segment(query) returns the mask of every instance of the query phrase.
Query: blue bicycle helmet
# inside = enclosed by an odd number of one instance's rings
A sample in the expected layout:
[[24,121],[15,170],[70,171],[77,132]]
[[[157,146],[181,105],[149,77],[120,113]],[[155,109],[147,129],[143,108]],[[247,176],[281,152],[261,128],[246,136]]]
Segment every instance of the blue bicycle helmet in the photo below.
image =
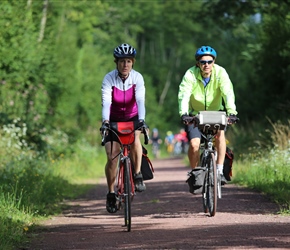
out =
[[208,46],[203,46],[201,47],[196,51],[195,55],[195,59],[197,60],[201,57],[205,55],[209,55],[213,57],[214,60],[217,56],[217,53],[216,52],[212,47]]
[[114,53],[113,53],[115,58],[135,58],[136,54],[136,52],[135,48],[128,44],[124,43],[118,46],[114,49]]
[[153,128],[152,132],[154,133],[158,133],[158,129],[157,128]]

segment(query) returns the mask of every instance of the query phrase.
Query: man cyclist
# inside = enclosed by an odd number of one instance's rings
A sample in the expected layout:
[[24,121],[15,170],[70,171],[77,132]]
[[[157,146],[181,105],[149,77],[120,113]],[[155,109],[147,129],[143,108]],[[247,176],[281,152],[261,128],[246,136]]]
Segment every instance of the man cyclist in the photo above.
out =
[[[102,84],[102,123],[101,131],[109,127],[110,122],[133,121],[139,122],[139,124],[144,129],[147,127],[145,123],[145,89],[143,76],[132,68],[135,62],[136,51],[135,48],[128,44],[124,43],[116,47],[113,52],[116,69],[105,75]],[[117,169],[118,157],[116,157],[120,151],[120,147],[118,140],[114,134],[109,132],[105,139],[105,147],[107,158],[107,162],[105,166],[105,172],[107,181],[108,191],[107,195],[106,208],[109,213],[114,213],[117,211],[116,200],[116,195],[114,189],[115,180]],[[143,177],[140,171],[141,167],[142,153],[142,147],[140,139],[141,130],[135,131],[135,140],[131,147],[131,154],[130,156],[135,167],[134,180],[136,191],[141,192],[146,190],[146,186],[143,182]]]
[[[225,69],[215,63],[217,56],[216,50],[209,46],[203,46],[198,48],[195,54],[196,64],[186,71],[179,86],[178,100],[179,104],[179,114],[182,120],[186,123],[185,118],[190,114],[194,115],[203,110],[215,111],[226,110],[227,114],[232,116],[233,119],[237,114],[235,102],[235,97],[232,83]],[[189,143],[188,156],[191,168],[197,167],[199,160],[199,149],[201,138],[200,130],[192,124],[185,125],[185,127]],[[218,133],[215,139],[215,143],[218,155],[217,156],[217,167],[218,171],[221,175],[222,184],[226,184],[226,180],[223,174],[223,165],[225,157],[226,145],[225,133],[222,129]]]

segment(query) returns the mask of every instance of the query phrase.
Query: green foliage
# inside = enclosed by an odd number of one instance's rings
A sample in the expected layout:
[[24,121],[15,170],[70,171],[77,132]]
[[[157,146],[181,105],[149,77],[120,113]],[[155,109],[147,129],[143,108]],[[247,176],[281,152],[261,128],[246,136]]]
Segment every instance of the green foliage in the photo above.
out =
[[[8,130],[5,126],[4,130],[11,132],[8,135],[4,132],[0,145],[0,154],[6,156],[1,158],[0,175],[0,249],[15,249],[16,246],[23,247],[26,241],[26,233],[33,230],[35,223],[47,216],[58,213],[63,209],[62,202],[65,199],[69,199],[77,197],[93,187],[99,177],[103,175],[105,154],[101,153],[94,147],[84,140],[73,144],[74,152],[68,152],[66,149],[68,143],[66,135],[61,134],[57,130],[55,136],[47,137],[47,143],[52,149],[48,155],[40,155],[40,152],[34,152],[24,146],[19,144],[21,137],[26,134],[19,127],[10,125]],[[87,179],[90,179],[92,184],[88,184]],[[65,152],[58,155],[57,152]],[[86,180],[85,184],[82,183]]]
[[[217,63],[226,68],[234,85],[238,110],[241,123],[229,129],[227,136],[238,157],[243,160],[244,153],[254,155],[262,149],[277,148],[288,154],[289,144],[289,102],[290,44],[289,5],[288,1],[255,0],[251,1],[227,0],[202,1],[186,0],[167,1],[161,0],[148,1],[98,0],[67,1],[49,0],[45,6],[42,1],[12,1],[1,1],[0,8],[0,123],[1,127],[0,152],[0,184],[5,196],[0,198],[1,224],[9,228],[7,235],[16,238],[23,233],[23,225],[28,225],[32,218],[12,219],[3,210],[3,204],[10,203],[13,214],[24,213],[30,216],[53,213],[59,209],[59,201],[90,186],[75,184],[89,176],[99,176],[103,171],[104,153],[100,154],[100,140],[99,129],[101,122],[101,86],[104,75],[115,68],[112,52],[117,45],[124,42],[132,44],[137,50],[137,61],[134,68],[143,74],[146,86],[146,121],[151,129],[157,126],[163,138],[167,130],[178,131],[180,127],[177,99],[178,87],[184,72],[195,63],[194,56],[196,49],[202,45],[212,45],[218,52]],[[273,189],[282,194],[277,184],[285,189],[290,187],[283,179],[283,164],[288,165],[276,151],[260,164],[267,176],[261,179]],[[252,164],[250,170],[258,178]],[[256,179],[249,184],[256,188]],[[0,233],[7,229],[0,228]]]
[[[113,48],[123,42],[129,42],[137,48],[137,61],[135,68],[144,75],[147,92],[146,96],[147,120],[151,127],[159,127],[164,131],[170,128],[176,129],[180,126],[178,114],[177,99],[178,86],[185,71],[194,64],[194,55],[196,48],[207,43],[218,50],[218,63],[227,69],[234,84],[239,115],[243,120],[255,117],[262,120],[266,113],[271,117],[282,117],[288,114],[289,104],[287,100],[288,86],[287,81],[289,73],[288,67],[275,67],[280,63],[288,66],[289,52],[289,13],[286,2],[256,1],[215,1],[169,1],[156,0],[148,2],[140,1],[70,1],[66,2],[50,0],[45,7],[41,1],[4,1],[1,5],[0,10],[5,14],[1,16],[0,61],[1,84],[0,91],[0,123],[5,124],[18,117],[27,124],[27,141],[43,149],[42,130],[49,132],[52,129],[63,130],[77,139],[87,130],[93,127],[99,127],[101,119],[101,83],[104,75],[115,67],[112,55]],[[275,57],[268,51],[277,51]],[[280,15],[270,15],[274,11]]]
[[28,230],[28,226],[30,226],[34,223],[35,219],[33,218],[33,214],[29,211],[21,207],[20,203],[22,196],[17,198],[14,194],[4,193],[0,187],[0,245],[1,249],[15,249],[14,246],[16,245],[23,244],[26,240],[26,233]]
[[[282,210],[290,210],[290,197],[289,193],[290,183],[289,184],[290,175],[288,170],[290,166],[289,155],[289,149],[281,151],[275,149],[268,152],[264,149],[263,151],[264,155],[259,155],[249,154],[245,160],[237,163],[234,167],[235,171],[235,176],[234,181],[238,183],[262,192],[267,195],[274,201],[278,204],[280,204]],[[267,157],[263,156],[267,153]]]
[[[282,211],[286,210],[290,211],[290,196],[289,192],[290,184],[290,175],[289,171],[290,163],[290,137],[289,120],[287,124],[283,124],[279,121],[275,123],[271,123],[272,131],[268,130],[264,133],[268,135],[268,142],[270,139],[270,143],[257,145],[256,150],[253,150],[243,155],[237,155],[240,161],[237,161],[234,166],[234,181],[238,183],[249,187],[269,195],[273,201],[277,202],[281,207]],[[253,137],[248,135],[248,139]]]

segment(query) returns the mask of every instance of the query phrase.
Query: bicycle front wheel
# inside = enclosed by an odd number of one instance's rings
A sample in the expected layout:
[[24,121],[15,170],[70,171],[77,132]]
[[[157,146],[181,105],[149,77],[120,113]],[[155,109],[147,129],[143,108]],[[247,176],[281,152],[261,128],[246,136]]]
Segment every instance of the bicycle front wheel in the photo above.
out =
[[131,230],[131,187],[130,178],[131,170],[130,172],[131,167],[131,163],[129,158],[128,158],[124,160],[124,212],[125,226],[127,227],[127,231],[130,232]]
[[208,171],[207,174],[206,188],[205,186],[206,191],[205,193],[206,197],[207,205],[210,216],[214,216],[216,212],[217,206],[217,171],[216,166],[215,157],[213,153],[211,153],[208,157],[206,163]]

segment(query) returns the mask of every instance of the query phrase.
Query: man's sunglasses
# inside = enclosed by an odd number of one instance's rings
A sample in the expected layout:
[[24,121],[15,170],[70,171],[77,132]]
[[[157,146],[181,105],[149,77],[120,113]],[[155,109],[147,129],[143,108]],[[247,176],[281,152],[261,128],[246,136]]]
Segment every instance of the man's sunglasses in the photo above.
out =
[[213,60],[207,60],[209,61],[204,60],[200,60],[199,63],[202,63],[200,64],[205,65],[207,63],[208,64],[212,64],[213,62]]

